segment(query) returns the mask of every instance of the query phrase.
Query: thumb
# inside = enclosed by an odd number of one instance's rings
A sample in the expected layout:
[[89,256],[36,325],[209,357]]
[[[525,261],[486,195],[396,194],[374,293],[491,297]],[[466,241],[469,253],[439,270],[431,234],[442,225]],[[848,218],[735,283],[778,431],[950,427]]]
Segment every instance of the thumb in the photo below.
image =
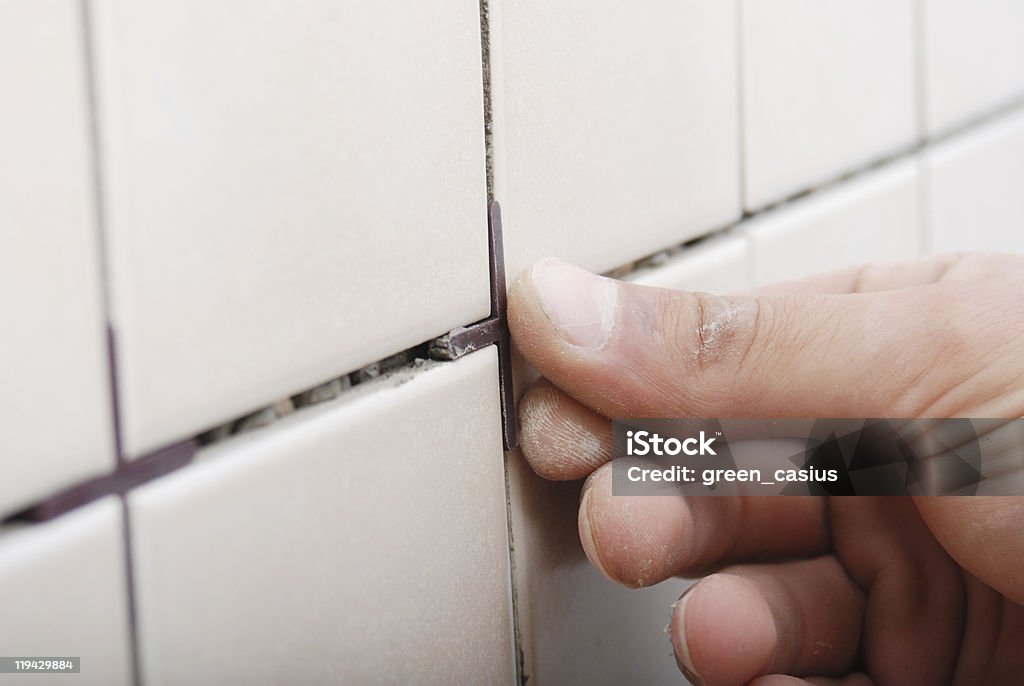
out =
[[[957,325],[959,292],[970,284],[944,283],[881,292],[831,295],[806,294],[721,296],[639,286],[597,276],[558,260],[547,258],[519,276],[509,295],[510,329],[523,356],[548,379],[587,406],[608,417],[837,417],[858,416],[913,417],[927,411],[957,383],[951,374],[969,374],[975,348]],[[957,355],[957,366],[939,363],[951,355]]]

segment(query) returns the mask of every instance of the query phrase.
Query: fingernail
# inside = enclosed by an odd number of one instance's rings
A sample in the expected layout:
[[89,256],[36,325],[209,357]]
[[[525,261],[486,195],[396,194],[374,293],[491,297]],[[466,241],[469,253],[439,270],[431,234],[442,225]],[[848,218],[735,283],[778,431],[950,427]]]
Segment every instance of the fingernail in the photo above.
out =
[[579,510],[579,532],[582,546],[588,558],[598,571],[608,579],[612,579],[603,566],[594,541],[591,527],[589,507],[590,487],[587,487],[583,492],[580,503]]
[[531,279],[546,314],[558,330],[563,339],[575,346],[592,349],[601,347],[609,338],[612,331],[617,293],[617,285],[613,280],[593,275],[575,266],[553,259],[545,259],[532,268]]
[[673,648],[679,668],[690,682],[694,684],[702,683],[699,675],[696,671],[690,655],[686,634],[686,607],[694,586],[690,586],[682,595],[679,600],[671,605],[673,612],[671,624],[674,629],[671,634]]

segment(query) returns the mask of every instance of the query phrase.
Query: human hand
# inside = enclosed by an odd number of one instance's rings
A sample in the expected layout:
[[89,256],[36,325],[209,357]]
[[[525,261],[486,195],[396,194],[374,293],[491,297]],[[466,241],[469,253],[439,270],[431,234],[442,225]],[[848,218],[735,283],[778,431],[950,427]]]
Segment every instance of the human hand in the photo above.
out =
[[997,256],[957,256],[846,271],[727,297],[643,287],[600,278],[555,260],[544,260],[519,277],[509,296],[510,329],[520,352],[544,376],[527,390],[520,403],[521,447],[538,474],[559,481],[587,477],[579,508],[579,534],[588,558],[608,578],[636,588],[675,576],[711,573],[688,590],[672,612],[671,638],[680,668],[696,683],[776,685],[802,682],[852,684],[1024,684],[1024,498],[702,497],[612,497],[610,464],[611,417],[963,417],[1018,418],[1024,416],[1024,259]]

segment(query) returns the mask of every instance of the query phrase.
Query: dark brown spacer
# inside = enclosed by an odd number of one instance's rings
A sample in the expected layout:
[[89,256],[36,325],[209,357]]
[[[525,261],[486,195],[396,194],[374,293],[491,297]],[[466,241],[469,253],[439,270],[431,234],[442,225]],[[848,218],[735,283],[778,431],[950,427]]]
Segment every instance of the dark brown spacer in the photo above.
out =
[[504,259],[500,204],[496,201],[490,201],[488,209],[488,219],[491,311],[488,318],[467,327],[459,327],[430,343],[429,354],[433,359],[446,360],[455,360],[467,354],[491,345],[498,345],[498,354],[503,440],[504,450],[514,450],[518,444],[511,356],[511,343],[507,317],[507,289]]

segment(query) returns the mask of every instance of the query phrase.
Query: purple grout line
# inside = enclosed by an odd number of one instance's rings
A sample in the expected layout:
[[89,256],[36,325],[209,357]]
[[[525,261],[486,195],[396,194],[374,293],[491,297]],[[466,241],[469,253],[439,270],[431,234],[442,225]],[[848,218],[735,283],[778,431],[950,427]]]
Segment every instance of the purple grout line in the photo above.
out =
[[[5,521],[45,522],[107,496],[116,495],[121,499],[131,665],[135,684],[141,683],[140,655],[137,628],[137,606],[131,538],[130,512],[126,496],[132,489],[184,467],[193,461],[199,442],[193,438],[164,447],[136,459],[128,459],[123,452],[121,409],[118,387],[116,333],[108,323],[107,334],[111,413],[116,461],[114,471],[71,486],[9,517]],[[442,360],[453,360],[490,345],[497,345],[498,354],[503,443],[505,451],[516,449],[518,443],[511,361],[511,342],[507,319],[507,299],[500,204],[492,200],[488,207],[488,220],[491,310],[488,318],[470,326],[457,328],[434,341],[430,347],[430,356]]]
[[91,152],[95,206],[95,228],[100,245],[99,256],[107,329],[108,375],[110,387],[110,401],[115,459],[115,473],[96,480],[80,489],[73,487],[58,496],[74,493],[86,499],[65,498],[61,500],[66,509],[59,511],[45,502],[37,506],[31,514],[38,517],[50,510],[53,516],[112,492],[117,492],[120,497],[122,512],[122,539],[124,554],[130,673],[131,682],[137,686],[141,683],[140,658],[137,631],[136,604],[128,505],[124,494],[128,482],[118,482],[118,475],[128,468],[123,449],[116,355],[116,337],[110,321],[110,273],[106,250],[106,215],[104,202],[101,133],[98,113],[95,50],[92,28],[92,0],[79,0],[85,85],[88,102],[89,141]]
[[[124,495],[133,488],[183,467],[191,462],[198,448],[198,441],[193,438],[167,446],[135,459],[124,456],[117,367],[117,339],[113,326],[107,326],[109,375],[116,464],[114,471],[77,484],[48,497],[14,515],[8,519],[35,522],[43,522],[109,495]],[[489,267],[491,310],[487,319],[466,327],[460,327],[434,341],[430,347],[430,356],[442,360],[453,360],[490,345],[498,346],[503,443],[505,450],[513,450],[517,445],[517,432],[511,362],[511,344],[507,321],[507,300],[500,204],[492,200],[488,205]]]
[[126,495],[132,489],[188,465],[193,459],[199,443],[191,439],[164,447],[134,460],[128,460],[124,454],[121,436],[121,419],[117,385],[116,338],[112,327],[108,326],[107,333],[110,391],[116,460],[114,471],[67,488],[16,514],[12,519],[37,523],[47,521],[107,496],[118,496],[122,512],[122,524],[121,528],[124,556],[130,669],[133,683],[141,684],[140,652],[137,627],[138,620],[133,551],[131,543],[131,520]]
[[183,467],[191,462],[199,445],[195,439],[189,439],[156,450],[131,461],[124,455],[121,434],[121,420],[117,384],[116,339],[113,329],[108,326],[107,331],[110,394],[116,459],[113,471],[75,484],[47,497],[5,519],[9,521],[45,522],[83,506],[110,495],[124,496],[131,489]]
[[[124,455],[117,367],[117,339],[113,327],[108,325],[107,332],[110,392],[116,459],[115,469],[111,472],[71,486],[15,514],[7,519],[34,522],[47,521],[109,495],[123,496],[133,488],[183,467],[191,462],[198,448],[198,441],[193,438],[164,447],[136,459],[129,459]],[[501,402],[503,443],[505,450],[512,450],[518,445],[511,360],[511,343],[507,320],[507,300],[500,204],[492,200],[488,207],[488,220],[491,310],[488,318],[467,327],[460,327],[437,339],[430,346],[430,357],[442,360],[453,360],[490,345],[497,345],[499,358],[499,387]]]
[[197,441],[190,439],[158,450],[137,459],[129,461],[119,461],[115,471],[72,486],[14,515],[11,519],[33,522],[47,521],[109,495],[123,495],[134,488],[185,466],[191,462],[197,449]]
[[[118,496],[121,502],[131,666],[134,684],[141,684],[141,660],[138,635],[138,615],[131,537],[131,515],[126,496],[132,489],[184,467],[193,461],[199,442],[194,438],[176,443],[131,460],[124,455],[117,367],[117,342],[114,328],[108,324],[107,334],[111,413],[116,461],[114,471],[67,488],[17,513],[8,519],[35,523],[47,521],[107,496]],[[489,264],[491,310],[488,318],[470,326],[457,328],[430,344],[430,356],[442,360],[453,360],[490,345],[497,345],[503,445],[506,452],[518,446],[511,359],[511,342],[507,318],[507,298],[500,205],[492,200],[488,207]]]

